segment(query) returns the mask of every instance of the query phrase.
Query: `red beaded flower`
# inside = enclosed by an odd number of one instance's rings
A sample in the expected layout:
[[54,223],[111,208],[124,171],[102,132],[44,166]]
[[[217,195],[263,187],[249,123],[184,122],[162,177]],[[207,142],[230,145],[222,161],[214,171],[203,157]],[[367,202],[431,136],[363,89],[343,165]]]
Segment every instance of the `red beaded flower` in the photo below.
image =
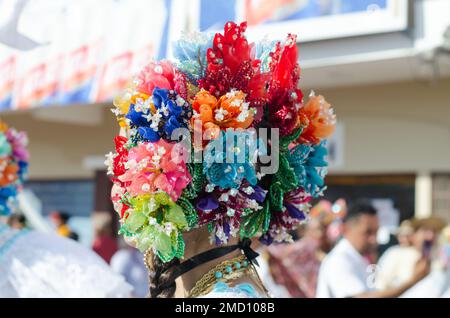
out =
[[118,177],[124,174],[126,170],[124,165],[126,161],[127,163],[128,157],[128,151],[124,146],[127,141],[127,138],[122,136],[116,136],[114,140],[116,149],[116,155],[113,160],[113,168],[114,176]]
[[300,76],[300,68],[297,61],[297,56],[296,35],[289,35],[283,47],[279,41],[276,46],[275,51],[271,53],[272,60],[270,64],[271,79],[268,90],[270,101],[268,107],[268,121],[274,127],[279,128],[282,136],[290,134],[300,124],[298,115],[298,111],[301,106],[303,95],[302,91],[298,87],[298,83]]
[[[270,78],[269,73],[260,73],[260,60],[255,59],[254,48],[254,44],[249,44],[244,34],[247,26],[246,21],[238,25],[232,22],[228,22],[224,28],[224,34],[217,33],[213,40],[213,46],[207,50],[207,63],[206,76],[199,81],[199,87],[209,91],[212,95],[219,96],[224,95],[232,89],[243,91],[247,96],[247,100],[251,107],[255,107],[260,108],[268,102],[267,89],[267,84]],[[257,122],[262,116],[262,109],[259,109],[255,115]]]

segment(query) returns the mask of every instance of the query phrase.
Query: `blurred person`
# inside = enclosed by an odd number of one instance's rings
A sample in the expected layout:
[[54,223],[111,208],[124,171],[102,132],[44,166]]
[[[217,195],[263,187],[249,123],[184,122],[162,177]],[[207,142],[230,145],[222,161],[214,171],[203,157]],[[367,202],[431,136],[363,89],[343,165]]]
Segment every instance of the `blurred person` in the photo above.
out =
[[0,223],[0,298],[43,298],[92,297],[96,298],[113,297],[130,297],[132,288],[121,275],[114,273],[104,261],[92,251],[73,241],[55,234],[48,234],[30,230],[20,230],[14,229],[4,223]]
[[116,239],[113,234],[113,223],[112,216],[107,212],[95,212],[92,214],[92,218],[94,233],[94,238],[92,246],[92,249],[104,259],[108,263],[110,263],[112,256],[117,252],[118,248],[118,244]]
[[333,206],[330,201],[322,200],[312,208],[310,215],[311,218],[309,222],[298,229],[301,239],[291,244],[278,244],[267,248],[267,261],[270,268],[270,273],[274,282],[285,287],[288,292],[290,297],[299,298],[307,298],[314,297],[316,293],[317,279],[319,268],[322,261],[333,245],[332,240],[337,236],[329,234],[328,227],[337,221],[339,215],[336,208],[333,211]]
[[26,219],[24,215],[20,213],[14,213],[10,215],[7,220],[7,224],[12,228],[14,229],[21,230],[26,228]]
[[262,244],[257,240],[255,240],[254,243],[256,250],[260,255],[256,259],[259,266],[256,267],[257,272],[269,294],[270,297],[277,298],[291,298],[291,295],[287,288],[282,284],[275,281],[272,273],[273,269],[273,265],[269,265],[270,254],[268,252],[268,247]]
[[133,296],[142,298],[147,296],[149,288],[148,283],[148,272],[144,262],[142,253],[137,249],[123,242],[123,247],[116,252],[111,259],[110,264],[113,271],[124,276],[126,281],[134,287]]
[[337,242],[341,239],[343,231],[343,223],[341,219],[336,219],[330,223],[327,227],[327,231],[326,233],[328,241],[328,245],[329,244],[331,248],[335,246]]
[[347,204],[345,199],[341,198],[336,200],[332,206],[331,211],[334,217],[331,222],[327,227],[327,235],[330,246],[334,246],[342,236],[343,230],[343,219],[347,213]]
[[382,257],[386,251],[387,251],[391,248],[398,245],[398,241],[397,237],[395,233],[391,233],[390,234],[389,229],[385,228],[383,230],[384,233],[380,234],[380,230],[379,228],[378,235],[378,246],[377,250],[372,253],[372,254],[368,256],[370,262],[372,263],[376,263],[380,257]]
[[412,242],[412,237],[414,233],[414,229],[413,228],[410,220],[404,220],[400,225],[399,230],[398,228],[397,235],[398,245],[401,246],[407,247],[411,246]]
[[[384,244],[379,244],[378,253],[372,257],[373,263],[378,262],[375,260],[380,259],[384,256],[387,251],[390,253],[394,253],[398,247],[405,246],[411,246],[411,238],[414,231],[413,230],[410,220],[404,220],[401,224],[397,231],[396,236],[389,232],[389,240]],[[380,233],[380,229],[378,235],[378,237]]]
[[347,212],[347,207],[345,199],[340,198],[332,204],[330,201],[324,200],[319,201],[318,203],[311,208],[310,216],[312,219],[316,218],[320,218],[322,223],[326,224],[326,229],[327,243],[331,246],[327,249],[327,253],[331,249],[342,236],[342,226],[343,228],[342,220],[345,216]]
[[422,258],[425,258],[431,262],[433,271],[437,271],[441,270],[439,262],[437,244],[437,239],[441,231],[445,226],[445,222],[437,217],[429,217],[421,219],[413,219],[410,224],[413,231],[409,241],[411,245],[395,246],[389,249],[381,258],[379,262],[379,269],[377,273],[376,283],[378,288],[390,288],[395,287],[409,280],[414,274],[414,268],[417,261]]
[[436,297],[450,298],[450,227],[447,227],[442,230],[439,238],[435,244],[434,250],[432,254],[432,270],[429,275],[415,286],[402,295],[402,297],[409,298],[438,298]]
[[447,276],[446,285],[441,296],[441,297],[446,298],[450,298],[450,225],[448,225],[442,232],[442,240],[443,242],[441,251],[441,255],[442,263],[447,272]]
[[425,258],[420,258],[414,265],[413,275],[408,280],[394,288],[381,290],[375,290],[374,276],[371,272],[371,267],[365,255],[373,254],[377,248],[377,241],[378,221],[377,212],[371,204],[365,201],[357,201],[348,211],[344,219],[343,237],[333,249],[325,258],[320,266],[316,297],[325,298],[362,297],[389,298],[398,297],[422,279],[428,274],[430,269],[428,260]]
[[443,266],[447,269],[450,269],[450,225],[448,225],[442,232],[442,239],[441,258]]
[[345,217],[347,208],[345,199],[340,198],[333,203],[327,200],[321,200],[315,205],[311,208],[310,215],[310,219],[319,219],[321,224],[325,226],[325,235],[323,243],[330,245],[327,247],[323,245],[323,249],[327,254],[331,249],[342,236],[342,219]]
[[274,281],[283,286],[289,291],[290,297],[297,298],[307,298],[314,297],[316,292],[317,278],[320,265],[327,252],[329,251],[330,245],[327,239],[326,230],[327,225],[322,218],[311,219],[305,227],[305,232],[303,237],[294,243],[269,246],[268,251],[269,256],[268,261]]
[[70,216],[67,212],[63,211],[54,211],[49,214],[50,219],[56,228],[57,232],[59,235],[64,237],[71,238],[77,237],[77,234],[72,231],[69,226],[68,223]]

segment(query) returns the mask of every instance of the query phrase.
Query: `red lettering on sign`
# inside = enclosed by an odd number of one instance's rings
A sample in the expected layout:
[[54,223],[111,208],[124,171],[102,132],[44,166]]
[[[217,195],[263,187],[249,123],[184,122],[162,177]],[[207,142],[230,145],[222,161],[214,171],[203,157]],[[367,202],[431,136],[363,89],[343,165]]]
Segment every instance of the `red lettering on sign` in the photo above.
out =
[[129,80],[132,74],[132,70],[131,70],[133,59],[133,52],[126,52],[122,54],[115,57],[104,65],[99,81],[99,87],[96,100],[98,102],[105,101],[109,99],[116,94],[119,90],[123,88]]
[[0,99],[8,95],[12,94],[13,86],[14,86],[15,74],[16,60],[15,56],[12,56],[5,61],[0,63]]

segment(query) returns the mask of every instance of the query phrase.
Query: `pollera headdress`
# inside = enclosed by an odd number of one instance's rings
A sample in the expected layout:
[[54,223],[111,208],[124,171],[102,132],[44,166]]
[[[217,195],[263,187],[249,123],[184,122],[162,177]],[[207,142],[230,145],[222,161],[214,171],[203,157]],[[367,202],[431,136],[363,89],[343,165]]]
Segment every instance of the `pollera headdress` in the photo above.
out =
[[15,128],[10,128],[4,123],[0,121],[0,215],[7,215],[14,211],[16,204],[16,199],[18,192],[22,189],[24,181],[27,175],[29,155],[27,148],[28,140],[25,132],[18,132]]
[[[141,251],[152,249],[164,262],[183,257],[185,244],[182,233],[201,226],[207,226],[213,243],[220,245],[227,242],[231,235],[246,238],[258,237],[265,244],[292,239],[288,233],[307,218],[310,199],[322,195],[327,165],[325,139],[333,133],[336,119],[331,107],[322,96],[311,95],[305,104],[299,87],[300,69],[297,60],[296,35],[289,35],[284,43],[280,42],[249,44],[245,36],[246,23],[237,24],[229,22],[224,25],[224,32],[210,36],[199,33],[184,36],[173,45],[175,59],[149,63],[114,102],[114,112],[127,135],[115,137],[116,152],[108,154],[106,163],[114,184],[111,195],[115,210],[120,214],[121,222],[120,232],[133,239]],[[246,138],[245,147],[228,147],[228,142],[247,136],[248,131],[262,128],[275,129],[279,136],[278,149],[274,149],[273,132],[265,144],[258,138]],[[257,149],[260,156],[271,151],[278,161],[278,169],[272,173],[262,173],[262,162],[254,158],[251,146]],[[188,139],[174,139],[173,134],[181,129],[189,133]],[[231,151],[231,159],[240,156],[240,160],[225,160]],[[201,161],[191,159],[202,152]],[[207,137],[195,142],[196,135]]]

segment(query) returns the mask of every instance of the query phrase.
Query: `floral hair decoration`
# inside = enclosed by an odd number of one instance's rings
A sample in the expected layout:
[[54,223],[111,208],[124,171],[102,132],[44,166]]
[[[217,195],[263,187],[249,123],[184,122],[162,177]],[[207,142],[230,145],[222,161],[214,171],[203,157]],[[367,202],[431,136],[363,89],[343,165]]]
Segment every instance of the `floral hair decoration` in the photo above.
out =
[[[289,35],[284,42],[249,43],[245,35],[246,23],[237,24],[229,22],[224,25],[224,32],[212,36],[200,33],[185,35],[173,45],[175,59],[149,63],[114,102],[113,111],[125,133],[115,138],[116,151],[107,155],[108,172],[114,184],[111,195],[115,210],[120,214],[122,234],[133,239],[141,251],[152,249],[164,262],[183,257],[185,244],[182,233],[201,226],[207,226],[211,235],[211,242],[218,245],[227,243],[230,237],[250,238],[257,237],[264,243],[291,240],[289,232],[308,217],[311,199],[321,196],[325,188],[324,180],[327,170],[327,155],[326,140],[333,132],[336,120],[333,110],[323,97],[312,95],[305,102],[299,85],[300,69],[298,62],[296,35]],[[227,142],[233,138],[245,137],[249,129],[274,128],[279,134],[279,149],[271,149],[271,140],[265,150],[259,138],[249,138],[244,145],[257,146],[258,154],[274,150],[278,157],[279,167],[274,174],[261,173],[261,162],[253,159],[254,153],[240,147],[228,147]],[[200,144],[186,143],[172,138],[176,129],[186,129],[192,137],[197,133],[205,137]],[[198,151],[203,151],[202,163],[191,159]],[[227,161],[228,152],[232,152],[231,157],[241,157],[240,161]]]
[[28,166],[29,154],[27,148],[28,140],[25,132],[19,132],[13,128],[8,128],[7,125],[0,121],[0,215],[7,215],[14,211],[16,204],[16,197],[18,193],[22,188],[24,180],[26,179]]

